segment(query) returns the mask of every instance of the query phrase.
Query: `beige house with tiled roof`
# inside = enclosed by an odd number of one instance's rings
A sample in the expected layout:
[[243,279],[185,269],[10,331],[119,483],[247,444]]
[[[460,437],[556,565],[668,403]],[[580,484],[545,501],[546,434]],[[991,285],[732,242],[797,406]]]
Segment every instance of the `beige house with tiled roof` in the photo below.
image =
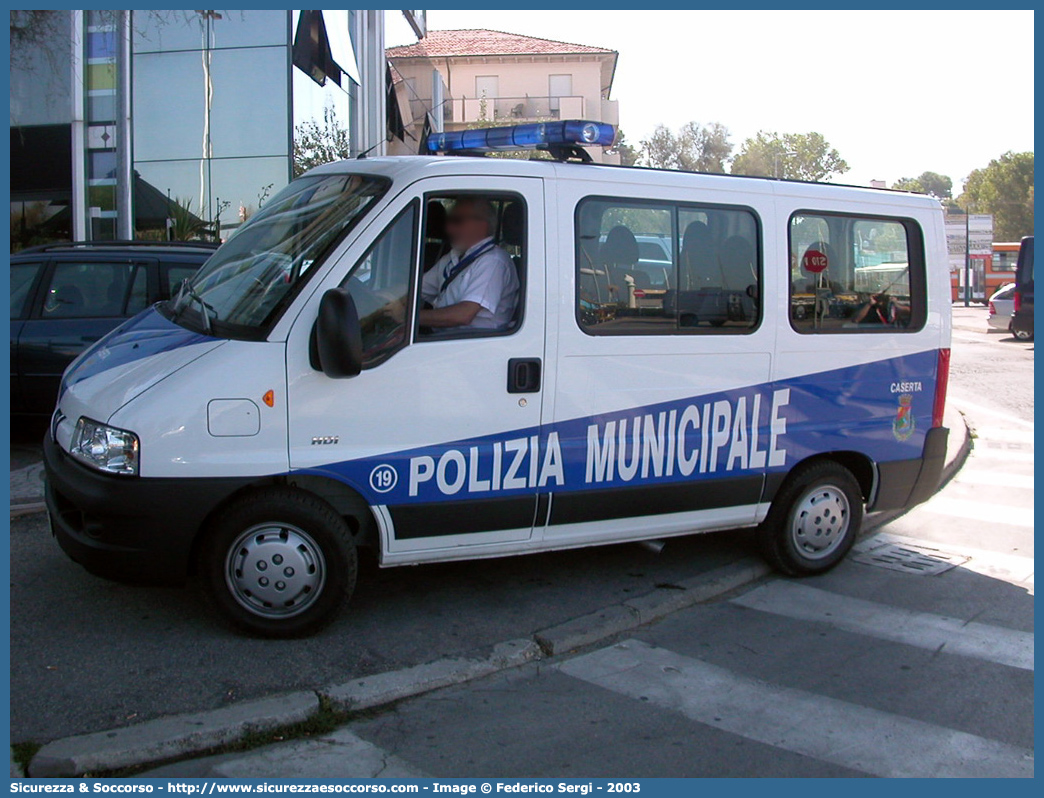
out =
[[[431,31],[417,43],[386,50],[407,129],[419,141],[425,113],[433,108],[433,72],[437,70],[441,79],[443,119],[445,130],[457,130],[483,123],[511,124],[558,119],[592,119],[618,125],[617,101],[609,99],[618,56],[616,50],[483,29]],[[594,161],[615,163],[618,156],[592,150]]]

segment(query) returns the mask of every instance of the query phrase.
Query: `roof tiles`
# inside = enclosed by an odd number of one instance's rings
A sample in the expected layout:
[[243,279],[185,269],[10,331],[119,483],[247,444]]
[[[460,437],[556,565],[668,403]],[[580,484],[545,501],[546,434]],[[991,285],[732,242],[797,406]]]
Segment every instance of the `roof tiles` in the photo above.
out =
[[452,30],[430,31],[425,38],[414,44],[390,48],[385,52],[389,58],[434,58],[501,55],[568,54],[612,54],[616,51],[603,48],[515,34],[486,29],[468,29],[464,30]]

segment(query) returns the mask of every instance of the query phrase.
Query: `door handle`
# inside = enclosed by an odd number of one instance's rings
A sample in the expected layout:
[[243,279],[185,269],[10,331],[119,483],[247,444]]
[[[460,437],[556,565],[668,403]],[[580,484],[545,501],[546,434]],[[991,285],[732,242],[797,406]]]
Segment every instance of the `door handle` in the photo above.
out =
[[541,358],[511,358],[508,362],[508,374],[507,389],[508,393],[531,393],[540,391],[541,375]]

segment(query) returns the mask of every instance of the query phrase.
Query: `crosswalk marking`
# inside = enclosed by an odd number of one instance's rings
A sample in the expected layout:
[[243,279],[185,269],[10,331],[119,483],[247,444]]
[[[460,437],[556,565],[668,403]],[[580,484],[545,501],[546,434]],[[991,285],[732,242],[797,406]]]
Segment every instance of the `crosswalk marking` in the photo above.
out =
[[991,426],[975,426],[976,439],[982,441],[993,441],[1009,443],[1016,443],[1024,445],[1028,448],[1033,448],[1033,430]]
[[1030,451],[1022,451],[1005,448],[1007,444],[997,443],[993,446],[979,442],[973,450],[970,462],[977,462],[982,459],[995,460],[1002,460],[1006,464],[1025,463],[1034,464],[1034,453]]
[[994,407],[987,407],[956,396],[950,393],[947,398],[947,402],[952,404],[962,410],[974,411],[976,416],[983,414],[994,417],[1003,418],[1005,423],[1012,424],[1032,430],[1034,427],[1034,422],[1026,421],[1015,416],[1008,411],[1000,410]]
[[943,545],[947,554],[957,554],[970,559],[960,565],[960,570],[972,572],[1011,583],[1032,586],[1034,579],[1035,564],[1032,557],[1015,555],[964,546],[955,546],[887,532],[880,532],[858,542],[853,548],[854,551],[869,551],[882,545],[896,544],[916,547],[922,549],[936,549]]
[[765,612],[805,621],[825,622],[844,630],[925,649],[966,656],[1032,671],[1034,667],[1033,634],[1010,629],[894,607],[826,591],[787,581],[773,581],[733,599],[732,603]]
[[1008,473],[976,468],[966,468],[957,473],[956,483],[986,486],[996,486],[1017,489],[1034,489],[1034,479],[1032,475]]
[[1034,524],[1034,512],[1033,507],[1020,508],[1004,505],[960,499],[953,499],[940,494],[918,507],[924,511],[994,524],[1005,524],[1032,528]]
[[556,667],[570,676],[614,692],[684,714],[689,719],[769,745],[881,777],[1033,777],[1033,752],[989,739],[843,701],[757,680],[632,639],[561,663]]

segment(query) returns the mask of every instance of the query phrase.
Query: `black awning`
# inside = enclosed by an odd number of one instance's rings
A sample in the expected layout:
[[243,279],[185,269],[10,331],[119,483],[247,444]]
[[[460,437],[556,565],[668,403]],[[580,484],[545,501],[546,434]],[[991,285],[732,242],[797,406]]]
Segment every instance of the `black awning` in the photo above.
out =
[[341,87],[342,70],[334,60],[323,16],[321,11],[309,11],[301,10],[292,48],[292,63],[320,85],[324,85],[328,78]]

